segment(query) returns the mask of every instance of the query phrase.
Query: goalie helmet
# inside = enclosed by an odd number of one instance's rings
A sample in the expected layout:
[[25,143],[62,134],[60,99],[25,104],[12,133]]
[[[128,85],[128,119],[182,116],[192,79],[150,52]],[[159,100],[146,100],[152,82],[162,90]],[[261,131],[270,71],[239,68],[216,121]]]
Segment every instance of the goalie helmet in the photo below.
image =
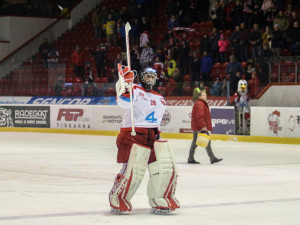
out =
[[153,86],[154,86],[156,82],[157,76],[156,70],[153,70],[155,69],[148,67],[150,68],[147,68],[142,72],[140,76],[141,76],[141,81],[143,86],[146,90],[147,91],[151,91]]

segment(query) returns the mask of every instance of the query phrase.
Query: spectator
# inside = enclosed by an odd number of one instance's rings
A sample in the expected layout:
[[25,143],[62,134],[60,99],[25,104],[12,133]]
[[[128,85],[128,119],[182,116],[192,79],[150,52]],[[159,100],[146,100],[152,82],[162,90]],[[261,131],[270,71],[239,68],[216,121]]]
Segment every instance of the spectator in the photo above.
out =
[[159,57],[157,55],[154,60],[153,69],[155,69],[157,74],[157,78],[161,81],[165,80],[164,79],[164,75],[163,72],[164,68],[164,64],[161,62]]
[[185,40],[182,40],[178,49],[179,61],[179,67],[183,75],[188,74],[188,62],[189,64],[188,56],[190,49],[188,45],[187,45]]
[[142,32],[146,31],[150,33],[151,33],[151,26],[149,22],[145,16],[142,16],[142,18],[139,24],[139,28],[141,33],[144,33]]
[[173,38],[170,38],[169,40],[169,44],[168,42],[166,46],[167,50],[167,54],[169,55],[171,54],[175,55],[176,49],[177,48],[176,43]]
[[290,27],[293,26],[293,25],[295,21],[299,22],[299,16],[298,16],[296,11],[294,11],[293,10],[292,15],[290,19]]
[[193,92],[193,97],[192,101],[195,103],[196,102],[198,98],[197,98],[200,92],[205,92],[206,94],[206,88],[205,90],[204,82],[202,81],[198,82],[195,82],[195,88]]
[[119,79],[118,75],[119,77],[118,72],[118,64],[125,65],[127,63],[125,59],[124,61],[124,57],[121,57],[123,56],[119,53],[118,53],[114,62],[114,66],[113,70],[115,75],[114,74],[114,79],[112,80],[117,80]]
[[54,84],[54,92],[55,96],[61,96],[61,95],[63,88],[64,82],[64,78],[60,75],[56,80]]
[[279,56],[281,55],[282,39],[282,33],[279,29],[278,23],[274,25],[274,30],[272,35],[271,50],[273,54],[273,56]]
[[84,83],[86,84],[95,82],[94,81],[94,77],[92,69],[92,65],[91,62],[86,62],[85,65],[85,70]]
[[263,44],[263,48],[262,52],[261,57],[267,57],[268,58],[273,56],[272,51],[271,53],[269,45],[267,42],[264,46]]
[[251,81],[250,79],[248,83],[249,91],[249,96],[252,97],[256,97],[259,91],[260,87],[260,82],[258,78],[257,79],[257,75],[256,72],[252,72],[251,77],[252,75],[252,77]]
[[81,49],[79,45],[76,45],[75,50],[72,54],[71,59],[73,66],[73,71],[76,75],[77,78],[82,78],[80,79],[84,80],[84,53]]
[[244,74],[245,74],[245,78],[248,82],[250,80],[253,72],[255,72],[255,67],[253,67],[251,63],[250,64],[249,63],[245,69]]
[[191,78],[192,82],[197,81],[201,80],[200,79],[200,70],[201,62],[197,53],[198,52],[193,52],[193,53],[190,63],[190,70]]
[[240,28],[238,24],[235,29],[235,30],[230,37],[230,43],[232,47],[234,52],[234,56],[235,56],[237,60],[241,61],[240,54],[240,41],[239,36]]
[[125,52],[126,52],[126,38],[125,25],[124,21],[121,20],[117,21],[120,23],[120,32],[119,36],[121,39],[121,48],[122,50],[120,51]]
[[218,77],[217,77],[213,84],[211,89],[210,90],[211,95],[214,96],[221,96],[221,89],[222,83],[219,79]]
[[221,96],[227,96],[227,80],[226,76],[224,76],[222,81],[221,90]]
[[105,29],[106,33],[107,41],[109,47],[113,45],[114,46],[118,45],[117,44],[116,33],[116,22],[113,18],[112,14],[110,13],[107,18],[105,25]]
[[[231,54],[230,58],[230,62],[227,67],[225,71],[225,73],[230,75],[231,90],[234,90],[232,83],[235,80],[236,74],[238,71],[241,75],[242,71],[242,68],[240,64],[240,62],[237,62],[233,54],[232,56]],[[235,91],[234,91],[230,93],[235,93]]]
[[132,16],[136,17],[140,22],[142,18],[145,14],[145,12],[143,6],[141,4],[137,4],[134,10],[133,11]]
[[265,29],[265,31],[262,35],[263,47],[264,45],[269,43],[268,37],[271,37],[272,33],[272,32],[269,26],[266,26]]
[[39,46],[39,51],[41,55],[43,63],[44,68],[48,68],[48,56],[49,52],[51,49],[51,47],[49,43],[48,44],[48,40],[49,39],[45,38],[43,43]]
[[223,63],[227,61],[227,53],[229,44],[228,40],[225,39],[223,34],[220,35],[220,40],[218,42],[219,51],[220,55],[220,62]]
[[149,42],[146,42],[145,46],[142,51],[141,53],[140,64],[142,68],[143,69],[150,66],[151,68],[151,63],[153,62],[154,54],[153,48],[151,47]]
[[236,0],[236,2],[234,8],[232,12],[232,17],[233,25],[235,26],[240,25],[243,21],[243,7],[240,1],[238,0]]
[[173,14],[172,14],[168,22],[168,27],[169,33],[171,33],[173,29],[174,28],[179,27],[179,23],[175,15]]
[[217,54],[219,49],[218,44],[218,40],[220,39],[220,35],[216,28],[215,29],[214,27],[212,32],[210,41],[211,45],[211,55],[215,63],[217,60],[218,62],[217,58]]
[[167,59],[165,63],[165,66],[167,70],[167,78],[172,78],[174,76],[174,72],[177,66],[177,64],[175,60],[173,58],[171,54],[170,53],[167,57]]
[[252,11],[251,21],[250,26],[253,26],[255,24],[260,24],[262,28],[263,27],[265,22],[263,16],[263,11],[260,9],[258,4],[256,3],[255,2],[254,7]]
[[205,32],[203,36],[203,37],[200,42],[200,52],[202,55],[205,50],[207,53],[210,53],[210,42],[209,38]]
[[141,69],[140,66],[140,57],[141,57],[138,46],[136,43],[132,48],[130,52],[131,60],[131,68],[132,70],[136,70],[137,72],[138,73],[139,73]]
[[102,28],[102,24],[100,24],[100,15],[101,17],[100,9],[98,6],[94,11],[92,15],[92,22],[94,26],[94,36],[95,40],[97,38],[101,38],[102,30],[101,32]]
[[230,81],[231,95],[237,92],[238,84],[239,80],[243,79],[242,78],[241,73],[240,71],[237,71],[235,75]]
[[272,2],[271,7],[270,11],[269,11],[265,13],[266,17],[266,21],[268,22],[265,24],[271,27],[273,26],[275,18],[277,14],[277,9],[274,3],[273,4]]
[[95,89],[94,86],[94,75],[92,70],[92,66],[91,62],[86,62],[85,65],[85,74],[83,83],[82,88],[83,93],[81,93],[85,96],[94,96]]
[[253,13],[252,10],[252,1],[250,0],[246,0],[243,2],[242,0],[241,4],[243,4],[243,20],[248,27],[252,26],[251,25],[252,13]]
[[149,41],[149,32],[148,31],[144,31],[140,36],[140,41],[139,46],[140,48],[145,47],[146,43],[150,42]]
[[241,28],[239,33],[240,47],[240,60],[243,62],[247,61],[248,55],[248,38],[249,32],[246,28],[244,23],[241,23]]
[[139,23],[137,18],[134,18],[132,23],[131,24],[131,30],[129,34],[132,38],[132,44],[134,45],[139,43],[140,33]]
[[217,10],[217,26],[216,26],[218,30],[223,29],[221,28],[225,27],[226,15],[226,13],[224,9],[225,8],[225,4],[223,0],[220,0]]
[[261,46],[262,36],[259,29],[259,25],[258,24],[254,24],[253,29],[254,29],[252,33],[251,33],[249,37],[249,41],[252,47],[252,58],[256,58],[260,57],[261,53]]
[[101,45],[98,45],[96,51],[90,51],[91,55],[93,55],[95,60],[97,72],[97,77],[101,77],[101,78],[105,77],[105,59],[107,51],[106,46],[102,42]]
[[99,31],[100,33],[99,34],[100,38],[104,37],[105,35],[106,26],[105,26],[107,18],[108,18],[109,11],[107,10],[105,5],[103,5],[101,9],[99,20],[99,25],[101,29]]
[[284,15],[283,10],[280,10],[274,21],[274,24],[272,25],[278,24],[278,27],[281,32],[282,32],[283,44],[284,48],[286,45],[285,41],[287,38],[287,34],[289,27],[289,23],[288,18]]
[[290,29],[288,35],[288,37],[290,41],[290,48],[293,56],[294,55],[300,55],[300,32],[299,23],[298,21],[294,21],[293,25]]
[[292,16],[293,9],[292,8],[292,4],[289,3],[285,11],[284,10],[284,15],[289,18]]
[[210,12],[211,18],[213,22],[215,27],[217,27],[217,20],[218,22],[217,17],[217,10],[219,6],[219,1],[215,1],[214,4],[213,4]]
[[55,46],[51,46],[51,49],[48,54],[48,67],[51,68],[57,68],[58,64],[59,52],[53,47]]
[[119,17],[118,12],[115,11],[115,8],[110,8],[109,10],[109,14],[113,15],[112,16],[112,20],[117,21],[119,20]]
[[224,8],[224,9],[226,13],[226,29],[228,29],[232,30],[234,26],[233,27],[232,13],[234,9],[235,5],[235,4],[234,0],[229,0]]
[[201,59],[201,63],[200,72],[202,76],[203,81],[205,82],[209,82],[210,80],[210,75],[211,69],[213,65],[213,61],[211,57],[210,57],[206,51],[203,52],[203,57]]
[[119,19],[120,19],[125,23],[129,21],[130,16],[128,10],[126,6],[123,6],[120,12]]

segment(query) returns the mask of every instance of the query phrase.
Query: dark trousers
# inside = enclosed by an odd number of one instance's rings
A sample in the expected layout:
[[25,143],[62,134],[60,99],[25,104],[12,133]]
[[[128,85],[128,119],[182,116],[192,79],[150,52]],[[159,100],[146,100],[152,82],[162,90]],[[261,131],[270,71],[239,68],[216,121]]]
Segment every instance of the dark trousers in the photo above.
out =
[[[190,149],[188,161],[190,161],[194,160],[195,148],[196,150],[197,146],[196,144],[198,132],[196,131],[194,131],[193,134],[193,139]],[[211,141],[209,141],[209,143],[207,147],[206,148],[207,153],[210,159],[210,161],[212,161],[217,157],[215,157],[211,147]]]
[[240,52],[241,62],[247,62],[248,56],[248,47],[247,43],[243,43],[245,44],[240,45]]
[[105,77],[106,77],[105,72],[105,64],[103,63],[96,63],[97,75],[97,76],[102,78]]

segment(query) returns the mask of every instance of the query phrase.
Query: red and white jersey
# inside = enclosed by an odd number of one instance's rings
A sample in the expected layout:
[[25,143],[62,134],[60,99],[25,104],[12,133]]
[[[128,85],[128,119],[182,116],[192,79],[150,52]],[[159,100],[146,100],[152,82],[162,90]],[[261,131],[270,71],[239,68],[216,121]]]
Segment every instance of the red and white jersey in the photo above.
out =
[[[142,87],[133,83],[133,111],[134,123],[135,127],[152,128],[160,128],[160,124],[164,114],[166,107],[166,103],[162,95],[152,90],[148,92]],[[117,98],[117,104],[121,107],[125,109],[123,120],[121,126],[121,130],[131,130],[131,116],[130,97],[130,93],[126,93]]]

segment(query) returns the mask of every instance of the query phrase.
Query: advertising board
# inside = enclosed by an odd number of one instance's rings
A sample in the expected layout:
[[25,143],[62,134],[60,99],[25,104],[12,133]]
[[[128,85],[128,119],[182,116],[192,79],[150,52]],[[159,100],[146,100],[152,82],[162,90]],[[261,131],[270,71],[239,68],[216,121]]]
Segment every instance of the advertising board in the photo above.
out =
[[50,107],[48,106],[27,106],[1,105],[0,108],[0,127],[37,127],[50,128]]

